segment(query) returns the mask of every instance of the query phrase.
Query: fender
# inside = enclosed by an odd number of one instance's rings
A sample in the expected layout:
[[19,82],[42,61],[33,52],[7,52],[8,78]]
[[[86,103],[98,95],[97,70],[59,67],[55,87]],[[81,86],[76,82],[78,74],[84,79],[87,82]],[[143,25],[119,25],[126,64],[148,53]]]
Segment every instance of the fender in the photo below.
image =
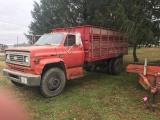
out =
[[35,73],[38,74],[42,74],[43,68],[48,64],[58,63],[63,62],[66,70],[67,70],[67,68],[64,62],[61,58],[46,58],[48,59],[43,59],[39,61],[39,64],[36,64],[35,69]]

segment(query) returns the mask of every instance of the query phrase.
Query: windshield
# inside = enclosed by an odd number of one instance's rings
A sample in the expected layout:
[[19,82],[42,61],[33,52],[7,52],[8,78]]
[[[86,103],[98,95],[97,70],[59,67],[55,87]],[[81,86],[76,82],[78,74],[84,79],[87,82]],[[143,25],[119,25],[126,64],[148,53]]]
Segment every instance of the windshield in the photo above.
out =
[[42,36],[41,36],[35,44],[36,45],[52,45],[59,46],[61,43],[63,39],[64,35],[62,34],[46,34]]

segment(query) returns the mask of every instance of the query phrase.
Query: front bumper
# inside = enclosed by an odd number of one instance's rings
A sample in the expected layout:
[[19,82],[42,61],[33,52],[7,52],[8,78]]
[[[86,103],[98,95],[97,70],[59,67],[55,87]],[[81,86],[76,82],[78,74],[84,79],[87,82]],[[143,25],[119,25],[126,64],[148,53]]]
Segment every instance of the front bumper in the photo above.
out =
[[12,71],[7,69],[3,69],[3,75],[7,78],[18,83],[25,84],[23,85],[30,86],[40,86],[41,76],[40,75],[36,75],[21,73]]

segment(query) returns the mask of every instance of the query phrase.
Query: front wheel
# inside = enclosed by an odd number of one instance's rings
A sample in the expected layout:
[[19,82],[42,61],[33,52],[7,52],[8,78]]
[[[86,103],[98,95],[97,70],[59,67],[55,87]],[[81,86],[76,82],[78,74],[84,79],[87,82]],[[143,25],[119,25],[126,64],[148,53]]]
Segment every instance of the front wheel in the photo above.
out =
[[60,94],[63,90],[65,86],[66,82],[66,78],[64,73],[62,69],[58,68],[54,68],[50,69],[46,72],[42,78],[41,84],[40,89],[41,87],[41,93],[46,97],[53,97]]

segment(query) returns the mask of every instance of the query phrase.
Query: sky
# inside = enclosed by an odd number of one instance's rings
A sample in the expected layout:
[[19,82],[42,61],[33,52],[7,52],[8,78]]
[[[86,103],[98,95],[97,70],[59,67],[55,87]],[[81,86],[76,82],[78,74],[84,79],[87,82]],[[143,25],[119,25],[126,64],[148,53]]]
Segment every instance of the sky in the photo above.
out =
[[40,0],[0,0],[0,44],[17,44],[17,37],[18,39],[18,43],[28,43],[27,39],[24,35],[24,33],[28,34],[28,27],[30,24],[32,20],[31,14],[31,10],[33,10],[33,6],[34,2],[35,1],[39,3]]

